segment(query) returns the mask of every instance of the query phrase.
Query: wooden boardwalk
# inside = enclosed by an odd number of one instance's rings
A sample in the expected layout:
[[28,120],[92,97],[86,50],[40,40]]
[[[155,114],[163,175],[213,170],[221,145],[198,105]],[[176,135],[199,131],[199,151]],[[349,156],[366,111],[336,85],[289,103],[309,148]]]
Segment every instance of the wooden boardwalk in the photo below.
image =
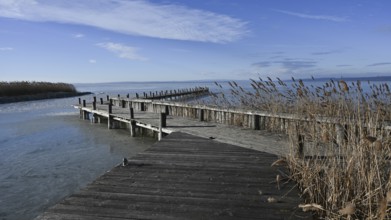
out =
[[[294,183],[283,180],[277,183],[276,176],[284,177],[286,171],[282,168],[271,167],[277,156],[269,154],[179,132],[174,132],[144,152],[129,160],[128,165],[124,166],[119,165],[96,180],[81,191],[70,196],[41,215],[36,219],[96,219],[100,220],[111,219],[311,219],[310,215],[299,210],[297,205],[301,202]],[[277,202],[268,202],[272,200]]]
[[[173,132],[182,132],[205,138],[213,137],[220,142],[236,145],[242,147],[249,148],[274,154],[283,156],[290,152],[287,135],[274,133],[263,130],[257,130],[213,122],[201,121],[192,118],[168,115],[166,119],[166,126],[162,130],[164,133],[169,134]],[[129,109],[116,106],[112,106],[112,115],[113,121],[129,124],[131,120],[135,122],[137,127],[145,128],[149,130],[159,131],[159,114],[145,111],[134,111],[134,119],[130,119]],[[91,103],[85,106],[87,107],[75,106],[98,117],[107,118],[109,115],[107,111],[107,105],[96,104],[96,110],[93,110]]]

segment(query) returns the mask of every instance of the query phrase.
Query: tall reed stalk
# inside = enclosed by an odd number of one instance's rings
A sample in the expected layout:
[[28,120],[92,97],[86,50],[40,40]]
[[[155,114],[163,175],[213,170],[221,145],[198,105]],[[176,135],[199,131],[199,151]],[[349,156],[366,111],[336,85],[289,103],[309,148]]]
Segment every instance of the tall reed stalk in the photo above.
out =
[[[236,82],[229,82],[229,93],[223,93],[215,97],[214,104],[263,111],[274,113],[287,113],[294,114],[299,120],[292,121],[288,133],[290,137],[292,149],[286,160],[291,173],[291,178],[297,182],[301,190],[305,203],[299,206],[305,210],[312,210],[320,219],[386,219],[391,218],[389,204],[391,200],[391,145],[390,130],[388,126],[391,121],[391,93],[389,87],[386,83],[376,83],[366,82],[365,84],[360,81],[348,83],[342,80],[330,80],[319,86],[315,86],[316,81],[311,81],[308,86],[301,80],[292,79],[289,83],[278,79],[274,81],[270,78],[263,80],[250,80],[251,89],[245,89]],[[323,150],[315,151],[317,157],[297,156],[294,151],[298,144],[298,135],[303,136],[307,150],[313,147]],[[362,85],[368,88],[365,92]],[[223,88],[221,84],[216,83],[219,87]]]

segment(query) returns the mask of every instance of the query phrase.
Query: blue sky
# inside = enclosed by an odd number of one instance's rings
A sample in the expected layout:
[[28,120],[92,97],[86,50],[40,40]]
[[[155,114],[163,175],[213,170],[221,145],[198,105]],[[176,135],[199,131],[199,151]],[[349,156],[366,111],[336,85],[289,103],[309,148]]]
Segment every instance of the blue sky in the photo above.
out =
[[28,80],[61,82],[161,81],[180,80],[229,79],[236,80],[270,76],[284,79],[313,77],[391,76],[391,1],[387,0],[199,0],[22,0],[0,0],[0,81]]

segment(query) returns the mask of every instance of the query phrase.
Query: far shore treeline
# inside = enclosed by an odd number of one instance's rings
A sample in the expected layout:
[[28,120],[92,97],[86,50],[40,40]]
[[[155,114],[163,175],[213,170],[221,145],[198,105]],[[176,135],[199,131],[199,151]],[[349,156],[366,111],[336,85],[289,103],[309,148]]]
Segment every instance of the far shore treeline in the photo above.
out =
[[66,83],[39,82],[33,81],[20,81],[8,82],[2,81],[0,84],[0,103],[4,103],[24,101],[53,98],[59,98],[76,96],[81,95],[88,94],[90,93],[81,93],[77,91],[74,85]]

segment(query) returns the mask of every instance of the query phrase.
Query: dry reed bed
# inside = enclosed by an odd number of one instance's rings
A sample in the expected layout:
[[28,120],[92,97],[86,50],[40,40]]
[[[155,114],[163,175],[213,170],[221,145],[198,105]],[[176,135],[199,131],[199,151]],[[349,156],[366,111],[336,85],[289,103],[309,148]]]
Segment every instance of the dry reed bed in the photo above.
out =
[[73,93],[77,93],[77,92],[75,88],[72,84],[62,83],[39,82],[18,81],[12,82],[6,82],[2,81],[1,83],[0,81],[0,97],[9,97],[27,95],[32,95],[46,93],[64,92]]
[[[213,99],[214,104],[227,107],[235,107],[267,111],[274,113],[289,113],[311,120],[303,121],[297,120],[288,130],[292,147],[291,155],[282,159],[288,166],[291,172],[291,179],[295,180],[302,191],[302,195],[306,203],[299,206],[305,210],[314,211],[314,215],[322,219],[386,219],[391,218],[389,204],[391,200],[391,168],[390,164],[391,152],[391,143],[390,132],[385,125],[391,120],[391,94],[388,85],[384,83],[370,83],[337,81],[331,80],[316,87],[316,81],[311,81],[308,86],[301,80],[292,79],[289,84],[279,79],[275,81],[269,78],[265,80],[251,80],[251,89],[245,89],[235,82],[229,82],[229,94],[222,92]],[[299,135],[304,137],[304,143],[310,146],[321,146],[328,150],[321,159],[308,159],[299,156],[294,152],[297,148]],[[327,117],[333,118],[334,123],[320,123],[317,119]],[[223,85],[215,84],[223,89]]]

